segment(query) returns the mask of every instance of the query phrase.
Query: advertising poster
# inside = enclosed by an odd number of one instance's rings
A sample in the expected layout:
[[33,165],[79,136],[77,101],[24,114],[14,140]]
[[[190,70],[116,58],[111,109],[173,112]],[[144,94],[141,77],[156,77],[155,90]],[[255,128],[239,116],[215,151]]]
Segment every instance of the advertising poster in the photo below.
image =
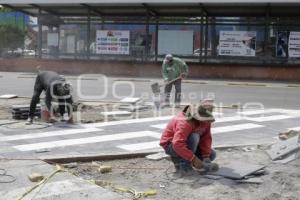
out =
[[96,53],[99,54],[116,54],[129,55],[129,50],[130,32],[128,31],[124,31],[104,30],[98,30],[96,33]]
[[276,57],[280,57],[284,58],[288,57],[288,44],[289,32],[285,31],[279,31],[277,32],[276,49]]
[[300,32],[290,32],[289,36],[288,53],[289,57],[300,57]]
[[220,31],[219,46],[219,55],[226,56],[255,56],[256,52],[256,32],[254,31]]

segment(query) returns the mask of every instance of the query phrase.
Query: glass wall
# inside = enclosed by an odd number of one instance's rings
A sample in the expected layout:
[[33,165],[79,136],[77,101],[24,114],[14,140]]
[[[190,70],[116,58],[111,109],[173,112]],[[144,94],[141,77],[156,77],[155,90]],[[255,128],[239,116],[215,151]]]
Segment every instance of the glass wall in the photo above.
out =
[[170,53],[183,58],[188,62],[207,63],[242,63],[263,64],[276,63],[298,64],[300,59],[300,46],[297,42],[300,38],[300,23],[294,18],[272,18],[268,19],[262,18],[248,18],[210,17],[204,18],[201,22],[201,17],[195,18],[183,18],[180,20],[168,18],[152,18],[148,19],[148,24],[145,18],[138,20],[132,20],[128,19],[124,20],[100,19],[96,20],[92,19],[89,24],[87,17],[75,21],[64,21],[64,23],[57,26],[43,26],[42,31],[42,50],[44,58],[61,58],[80,59],[134,61],[161,61],[166,53]]

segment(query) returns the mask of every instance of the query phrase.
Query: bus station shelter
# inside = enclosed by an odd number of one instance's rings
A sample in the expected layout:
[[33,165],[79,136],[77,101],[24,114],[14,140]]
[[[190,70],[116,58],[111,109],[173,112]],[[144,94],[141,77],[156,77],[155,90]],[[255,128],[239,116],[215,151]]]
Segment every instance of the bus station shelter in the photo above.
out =
[[[146,66],[159,65],[166,53],[171,53],[184,59],[193,66],[193,70],[199,74],[206,70],[206,75],[223,78],[230,77],[228,70],[241,73],[253,71],[253,73],[235,75],[239,78],[255,78],[286,79],[294,80],[300,78],[300,73],[297,68],[300,62],[300,2],[296,0],[205,0],[117,0],[50,0],[46,1],[34,0],[12,0],[8,1],[0,0],[1,5],[37,18],[37,58],[57,62],[63,61],[73,62],[96,63],[100,61],[106,62],[142,63]],[[263,70],[263,75],[258,75],[257,70]]]

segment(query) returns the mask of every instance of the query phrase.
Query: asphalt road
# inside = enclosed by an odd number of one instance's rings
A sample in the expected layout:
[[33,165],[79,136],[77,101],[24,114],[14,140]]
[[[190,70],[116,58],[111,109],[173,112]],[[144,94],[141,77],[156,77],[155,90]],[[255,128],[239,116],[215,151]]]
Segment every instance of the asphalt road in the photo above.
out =
[[[240,104],[243,105],[247,104],[253,105],[258,104],[263,106],[266,108],[275,108],[298,109],[299,107],[300,87],[288,87],[289,83],[270,82],[262,83],[260,80],[258,84],[256,81],[246,82],[228,81],[202,80],[187,80],[191,83],[183,83],[183,101],[185,102],[196,101],[202,98],[210,97],[215,99],[216,103],[222,105]],[[152,79],[140,77],[133,78],[115,77],[105,77],[95,74],[82,76],[81,82],[76,76],[65,76],[73,85],[74,90],[73,93],[76,98],[94,100],[118,100],[126,96],[142,97],[147,100],[152,100],[152,94],[150,85],[155,82],[162,80],[159,79]],[[20,96],[31,96],[33,92],[33,87],[35,78],[34,74],[26,73],[14,73],[0,72],[0,95],[5,94],[16,94]]]

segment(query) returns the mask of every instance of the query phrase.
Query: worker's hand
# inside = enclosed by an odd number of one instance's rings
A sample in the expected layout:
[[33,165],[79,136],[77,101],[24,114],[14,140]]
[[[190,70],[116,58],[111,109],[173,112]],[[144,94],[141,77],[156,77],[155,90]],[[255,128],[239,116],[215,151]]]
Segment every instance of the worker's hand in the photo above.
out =
[[211,159],[207,157],[208,158],[204,158],[203,161],[205,163],[211,163]]
[[201,169],[203,166],[203,162],[196,156],[195,156],[191,163],[193,167],[197,169]]
[[216,163],[211,163],[203,162],[203,168],[204,168],[206,172],[214,172],[219,170],[219,165]]
[[180,75],[181,79],[185,79],[187,75],[185,74],[187,73],[181,73]]

